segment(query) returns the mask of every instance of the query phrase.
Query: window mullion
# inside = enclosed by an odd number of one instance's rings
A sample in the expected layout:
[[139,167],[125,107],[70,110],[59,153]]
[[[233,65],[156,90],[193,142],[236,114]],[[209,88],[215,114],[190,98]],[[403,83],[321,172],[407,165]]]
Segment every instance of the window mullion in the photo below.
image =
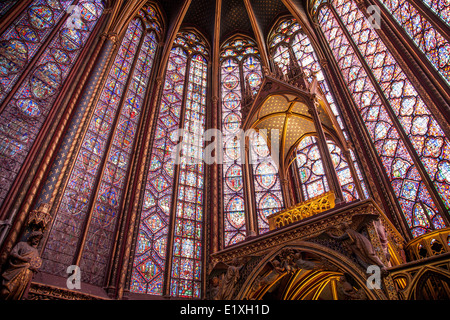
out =
[[354,42],[346,27],[341,20],[339,16],[334,7],[330,5],[328,7],[331,11],[339,25],[340,28],[347,39],[357,58],[361,64],[367,75],[381,102],[388,114],[390,119],[399,135],[401,140],[405,145],[409,154],[421,177],[426,186],[427,189],[431,196],[434,203],[438,209],[439,214],[443,217],[446,217],[445,210],[445,206],[436,191],[422,163],[418,158],[418,156],[409,139],[398,120],[384,94],[361,53],[358,47]]
[[140,40],[135,52],[135,57],[123,89],[121,98],[119,102],[119,108],[117,109],[115,117],[110,127],[114,128],[110,132],[106,144],[106,148],[103,152],[102,158],[100,164],[91,194],[88,210],[85,219],[85,223],[82,229],[82,234],[79,241],[77,250],[74,257],[74,264],[78,266],[81,260],[85,243],[88,233],[93,213],[95,203],[98,196],[99,190],[105,171],[108,156],[112,146],[113,139],[117,131],[118,122],[125,104],[126,94],[127,93],[138,61],[138,57],[145,37],[145,28],[141,35]]
[[[166,263],[164,279],[163,291],[165,295],[170,296],[170,290],[171,286],[174,242],[175,228],[178,198],[180,173],[180,163],[176,163],[174,165],[174,171],[172,197],[172,201],[170,209],[169,224],[166,253]],[[183,96],[181,104],[181,109],[179,118],[180,120],[178,128],[182,130],[184,129],[185,125],[186,103],[189,80],[189,76],[191,68],[192,54],[190,54],[186,62],[185,79],[184,78]],[[176,150],[176,156],[179,162],[180,162],[183,156],[179,156],[183,148],[184,140],[183,135],[179,136],[178,145],[181,148]]]

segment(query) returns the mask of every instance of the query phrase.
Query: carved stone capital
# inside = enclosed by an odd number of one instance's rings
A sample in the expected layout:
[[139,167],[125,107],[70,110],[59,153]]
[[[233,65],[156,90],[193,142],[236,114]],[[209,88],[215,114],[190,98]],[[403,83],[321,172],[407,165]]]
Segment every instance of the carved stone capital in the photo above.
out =
[[309,99],[311,103],[308,104],[308,112],[312,115],[315,113],[319,114],[318,106],[319,108],[319,102],[317,97],[316,94],[310,94],[309,97]]
[[161,77],[157,77],[156,80],[156,84],[158,88],[162,85],[163,82],[163,78]]
[[263,75],[266,76],[270,76],[271,74],[270,69],[266,66],[262,66]]
[[316,19],[315,17],[312,22],[312,24],[315,29],[320,31],[321,29],[321,27],[319,23]]
[[113,7],[108,7],[103,10],[103,14],[108,14],[112,12],[113,11]]
[[31,229],[43,231],[48,225],[52,219],[52,217],[50,213],[49,214],[50,209],[50,205],[47,203],[44,203],[40,204],[39,208],[30,212],[28,218],[28,225]]
[[346,148],[348,149],[344,149],[343,152],[345,156],[349,159],[351,159],[351,154],[350,149]]
[[327,69],[329,68],[329,64],[327,59],[323,58],[324,59],[320,59],[319,63],[322,69]]
[[118,39],[118,34],[115,32],[105,32],[101,34],[101,37],[105,39],[109,40],[115,44],[117,43]]

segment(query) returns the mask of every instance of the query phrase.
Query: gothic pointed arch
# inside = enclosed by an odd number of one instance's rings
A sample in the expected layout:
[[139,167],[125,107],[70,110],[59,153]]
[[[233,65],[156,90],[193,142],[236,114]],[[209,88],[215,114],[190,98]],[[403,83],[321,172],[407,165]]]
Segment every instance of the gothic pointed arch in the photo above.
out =
[[[265,299],[292,300],[371,300],[386,300],[384,293],[379,290],[372,290],[366,287],[366,276],[355,262],[344,255],[319,244],[302,241],[298,241],[286,245],[277,247],[258,259],[252,267],[241,286],[237,288],[235,299],[261,300]],[[352,292],[345,292],[343,285],[348,286],[353,287]]]
[[[242,154],[243,140],[241,135],[242,119],[242,104],[249,103],[259,90],[263,76],[260,60],[259,49],[255,41],[237,33],[225,41],[221,48],[221,66],[222,126],[224,137],[224,158],[223,173],[225,181],[224,188],[224,224],[225,246],[236,243],[245,239],[247,233],[246,220],[253,217],[245,217],[245,210],[250,211],[249,208],[254,207],[259,234],[268,230],[268,224],[266,217],[272,213],[284,207],[278,175],[265,141],[261,136],[250,137],[249,158],[243,159]],[[244,170],[249,170],[250,179],[244,179]],[[252,165],[244,169],[245,162],[250,159]],[[255,193],[255,198],[248,195],[253,192]],[[243,194],[247,192],[247,198]],[[229,170],[232,166],[233,170]]]
[[194,29],[183,29],[178,32],[171,50],[166,68],[164,84],[156,112],[158,114],[146,183],[132,272],[130,290],[135,293],[142,293],[160,295],[169,291],[171,296],[197,298],[201,296],[201,277],[203,268],[202,261],[203,252],[204,194],[205,164],[203,160],[203,142],[202,138],[206,125],[206,107],[208,72],[209,45],[201,34]]
[[[14,268],[18,244],[39,230],[44,234],[37,248],[40,258],[18,267],[27,272],[43,262],[29,284],[26,299],[78,299],[201,300],[205,299],[278,300],[395,300],[442,299],[450,297],[450,161],[449,0],[134,0],[0,0],[0,265],[4,282],[4,269]],[[371,287],[368,279],[380,279],[381,287]],[[375,24],[379,7],[381,28]]]
[[103,285],[106,279],[117,227],[121,218],[121,209],[134,146],[146,99],[148,85],[157,48],[158,18],[147,6],[139,12],[131,21],[122,39],[95,104],[87,129],[83,134],[67,181],[61,196],[55,206],[54,220],[46,238],[43,248],[43,270],[48,273],[58,275],[65,275],[65,262],[70,261],[84,269],[82,281],[96,285]]
[[449,274],[446,270],[432,266],[421,268],[421,270],[414,276],[410,285],[411,290],[410,290],[408,298],[410,300],[442,300],[450,298],[450,285]]
[[[381,39],[357,6],[355,2],[351,1],[345,3],[333,1],[329,3],[322,3],[317,8],[317,19],[324,36],[340,68],[344,79],[381,160],[398,199],[403,216],[414,237],[431,229],[445,227],[447,218],[445,213],[448,199],[445,190],[445,174],[443,170],[449,156],[447,151],[448,139],[427,105],[427,100],[422,98]],[[416,130],[420,127],[421,131]]]
[[[338,178],[341,186],[345,185],[344,200],[349,201],[365,197],[369,194],[357,160],[353,151],[347,147],[352,142],[347,132],[346,126],[343,120],[340,108],[335,101],[334,95],[331,91],[314,49],[307,35],[298,22],[290,16],[284,16],[279,18],[272,28],[268,38],[268,43],[275,68],[280,70],[283,74],[287,74],[289,70],[298,68],[303,77],[309,82],[317,81],[320,104],[332,123],[336,131],[336,139],[347,154],[345,157],[345,162],[351,162],[351,166],[346,170],[339,170]],[[329,190],[328,183],[324,180],[317,190],[318,194]],[[335,151],[337,150],[334,146],[327,145]],[[357,178],[358,182],[351,182],[349,181]],[[302,199],[309,199],[306,193]],[[332,160],[337,160],[336,155]]]
[[[79,64],[79,59],[83,54],[85,45],[92,39],[91,35],[103,13],[104,5],[102,1],[81,1],[44,3],[40,1],[32,1],[28,5],[3,32],[0,38],[1,48],[0,95],[0,106],[2,122],[0,126],[1,143],[0,141],[1,162],[0,167],[2,179],[0,195],[0,203],[2,204],[30,155],[42,129],[47,127],[47,121],[58,108],[55,103],[61,100],[61,93],[65,91],[65,85]],[[70,6],[77,8],[76,24],[65,14]]]

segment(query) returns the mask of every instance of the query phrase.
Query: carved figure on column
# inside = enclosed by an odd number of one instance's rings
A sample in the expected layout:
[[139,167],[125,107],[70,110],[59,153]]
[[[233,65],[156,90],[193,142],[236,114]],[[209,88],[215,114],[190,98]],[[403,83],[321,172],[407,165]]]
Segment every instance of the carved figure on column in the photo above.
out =
[[367,296],[363,290],[356,290],[347,279],[345,275],[343,275],[339,278],[338,285],[338,289],[339,289],[338,293],[342,295],[343,300],[367,300]]
[[32,231],[26,242],[22,241],[15,245],[8,258],[8,263],[6,269],[2,275],[2,286],[0,296],[2,300],[20,300],[27,292],[34,274],[38,271],[42,263],[37,247],[43,235],[41,231]]
[[388,240],[387,236],[386,231],[380,219],[379,218],[375,220],[374,221],[374,225],[378,235],[387,262],[388,266],[391,266],[390,260],[391,256],[389,252],[388,244]]
[[287,250],[283,250],[281,254],[280,255],[282,259],[281,261],[282,265],[282,267],[287,273],[291,273],[295,272],[297,268],[296,267],[294,259],[295,258],[295,254],[294,250],[288,249]]
[[248,297],[252,297],[257,291],[266,286],[274,282],[279,276],[283,275],[284,271],[285,271],[281,264],[281,262],[276,258],[272,259],[274,260],[269,261],[269,265],[272,269],[266,274],[263,276],[258,276],[253,283],[249,291],[248,296]]
[[266,66],[262,66],[261,69],[262,67],[262,71],[264,76],[268,76],[271,75],[270,69]]
[[[246,262],[247,258],[235,258],[227,265],[227,269],[226,273],[222,275],[219,279],[220,283],[218,288],[216,288],[215,293],[214,300],[230,300],[234,296],[235,290],[236,285],[240,277],[240,271],[243,266]],[[217,282],[217,280],[214,281]]]
[[349,239],[348,243],[352,251],[355,255],[360,263],[365,267],[371,265],[375,265],[379,266],[383,274],[387,273],[386,267],[379,257],[377,256],[372,244],[369,239],[359,232],[354,229],[348,222],[344,222],[333,228],[342,232],[342,236],[337,236],[329,232],[325,232],[328,236],[337,240],[343,241]]
[[405,250],[406,242],[404,241],[400,241],[402,242],[397,242],[397,249],[399,253],[401,261],[399,262],[403,263],[407,263],[408,261],[407,257],[406,256]]

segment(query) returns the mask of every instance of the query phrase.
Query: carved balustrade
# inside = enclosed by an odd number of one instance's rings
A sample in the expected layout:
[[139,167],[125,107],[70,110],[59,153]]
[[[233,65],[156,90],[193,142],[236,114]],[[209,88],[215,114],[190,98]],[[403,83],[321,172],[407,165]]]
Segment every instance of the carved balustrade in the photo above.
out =
[[278,212],[267,217],[269,222],[269,229],[273,230],[310,217],[322,212],[326,211],[335,207],[335,194],[331,191],[295,205],[282,211]]

